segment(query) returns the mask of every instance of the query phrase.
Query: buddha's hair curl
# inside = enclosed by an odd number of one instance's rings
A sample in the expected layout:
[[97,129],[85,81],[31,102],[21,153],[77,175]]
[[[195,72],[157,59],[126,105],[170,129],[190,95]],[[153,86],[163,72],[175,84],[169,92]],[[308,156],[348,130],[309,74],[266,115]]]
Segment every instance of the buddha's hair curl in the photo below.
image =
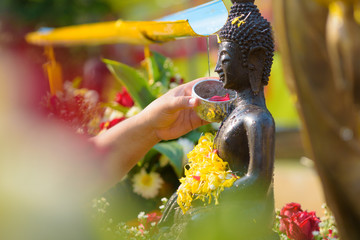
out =
[[272,34],[272,29],[270,23],[262,17],[256,5],[254,5],[253,1],[241,1],[235,2],[231,9],[227,22],[220,31],[219,35],[220,41],[229,41],[237,43],[239,45],[242,56],[244,68],[248,66],[248,55],[251,48],[260,47],[264,47],[266,56],[262,81],[264,85],[268,84],[273,59],[274,45]]

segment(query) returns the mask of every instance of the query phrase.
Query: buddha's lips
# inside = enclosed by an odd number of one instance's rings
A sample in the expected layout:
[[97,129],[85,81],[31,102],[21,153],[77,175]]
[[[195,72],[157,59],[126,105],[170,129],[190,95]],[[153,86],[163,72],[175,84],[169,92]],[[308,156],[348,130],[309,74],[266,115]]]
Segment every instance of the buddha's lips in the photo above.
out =
[[224,82],[225,77],[224,74],[219,74],[219,80],[223,82]]
[[208,99],[209,101],[213,101],[217,102],[226,101],[230,100],[229,93],[228,93],[224,96],[214,96]]

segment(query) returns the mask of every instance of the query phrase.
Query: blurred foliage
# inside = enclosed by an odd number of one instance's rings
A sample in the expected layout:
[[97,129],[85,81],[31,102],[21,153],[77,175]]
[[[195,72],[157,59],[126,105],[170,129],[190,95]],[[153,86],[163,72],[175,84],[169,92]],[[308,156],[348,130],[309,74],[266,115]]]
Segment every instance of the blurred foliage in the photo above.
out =
[[36,26],[49,26],[53,27],[110,20],[120,18],[128,20],[148,20],[161,17],[165,9],[168,14],[201,4],[207,0],[196,0],[198,1],[182,0],[177,1],[149,0],[145,1],[141,0],[57,0],[0,0],[0,16],[14,18],[25,25]]
[[14,18],[25,25],[36,25],[57,26],[61,26],[87,22],[93,22],[102,20],[107,14],[111,13],[111,6],[109,3],[99,0],[2,0],[0,3],[0,14],[3,16]]
[[295,128],[299,126],[299,118],[295,108],[296,95],[291,95],[285,81],[283,70],[282,63],[281,55],[276,51],[274,58],[269,84],[265,89],[266,98],[266,102],[269,110],[272,114],[276,122],[278,128]]
[[129,20],[150,20],[154,19],[182,10],[192,7],[196,6],[209,1],[210,0],[181,0],[175,1],[153,0],[120,0],[106,0],[107,3],[111,5],[114,10],[124,19]]

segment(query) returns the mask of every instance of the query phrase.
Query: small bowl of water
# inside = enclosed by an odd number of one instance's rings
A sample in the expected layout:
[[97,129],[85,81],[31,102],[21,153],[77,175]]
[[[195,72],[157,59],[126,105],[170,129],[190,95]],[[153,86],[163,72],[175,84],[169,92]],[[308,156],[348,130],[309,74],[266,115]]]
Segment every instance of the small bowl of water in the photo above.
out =
[[199,82],[194,85],[192,89],[192,96],[200,99],[200,103],[195,109],[195,110],[199,117],[206,121],[211,122],[221,122],[226,116],[229,112],[232,104],[237,97],[237,92],[233,90],[223,88],[223,83],[216,79],[207,79]]

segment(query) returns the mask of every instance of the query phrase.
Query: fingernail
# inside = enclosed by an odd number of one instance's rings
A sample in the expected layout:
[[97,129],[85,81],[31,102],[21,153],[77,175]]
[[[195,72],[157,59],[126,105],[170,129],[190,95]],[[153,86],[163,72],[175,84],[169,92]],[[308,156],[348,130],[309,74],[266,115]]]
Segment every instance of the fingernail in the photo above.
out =
[[189,101],[189,105],[192,107],[194,107],[196,103],[196,98],[191,98]]

